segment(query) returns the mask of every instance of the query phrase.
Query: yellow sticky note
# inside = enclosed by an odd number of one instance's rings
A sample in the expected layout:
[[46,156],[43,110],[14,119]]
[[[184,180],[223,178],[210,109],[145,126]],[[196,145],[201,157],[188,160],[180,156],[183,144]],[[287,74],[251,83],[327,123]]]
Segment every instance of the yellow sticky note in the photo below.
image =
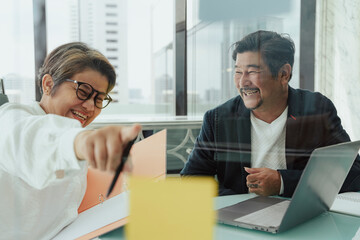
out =
[[125,226],[126,239],[130,240],[149,239],[163,240],[206,239],[213,240],[213,228],[215,221],[214,198],[217,192],[217,185],[214,179],[202,177],[190,178],[168,178],[162,181],[156,181],[148,179],[131,177],[129,185],[130,189],[130,202],[129,223]]

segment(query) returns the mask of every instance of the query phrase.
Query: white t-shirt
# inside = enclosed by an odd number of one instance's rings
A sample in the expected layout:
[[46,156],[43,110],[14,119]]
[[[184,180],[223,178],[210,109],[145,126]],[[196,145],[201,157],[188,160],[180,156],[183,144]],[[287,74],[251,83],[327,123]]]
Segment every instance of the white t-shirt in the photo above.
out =
[[76,135],[83,130],[80,123],[76,120],[52,114],[46,114],[37,101],[30,105],[23,105],[10,103],[0,106],[0,235],[0,239],[49,239],[53,237],[64,227],[73,221],[77,216],[77,210],[85,193],[86,183],[87,165],[86,161],[78,161],[75,155],[73,146]]
[[[286,162],[285,148],[286,132],[286,123],[287,119],[288,107],[287,107],[280,116],[271,123],[267,123],[261,120],[256,118],[252,112],[251,113],[251,167],[256,168],[268,168],[276,170],[281,169],[287,169]],[[281,187],[280,194],[284,193],[283,192],[283,182],[281,178]]]

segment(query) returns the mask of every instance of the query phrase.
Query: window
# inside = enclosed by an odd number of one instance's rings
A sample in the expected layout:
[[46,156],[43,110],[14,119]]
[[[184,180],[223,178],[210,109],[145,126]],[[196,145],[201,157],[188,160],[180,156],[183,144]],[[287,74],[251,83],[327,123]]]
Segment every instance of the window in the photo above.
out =
[[[239,1],[239,5],[227,0],[218,2],[214,1],[207,2],[204,0],[188,0],[187,3],[187,66],[188,73],[187,77],[188,89],[188,115],[203,115],[205,111],[214,107],[237,95],[238,94],[233,83],[233,70],[234,62],[231,57],[232,52],[231,45],[249,33],[259,30],[270,30],[282,33],[288,33],[295,43],[296,51],[293,76],[289,84],[295,87],[299,87],[300,19],[300,0],[288,1],[293,3],[280,7],[273,2],[267,12],[257,11],[262,2],[266,5],[266,1]],[[247,9],[248,15],[241,9]],[[239,9],[235,11],[232,9]]]
[[[129,121],[157,116],[176,116],[177,79],[176,52],[178,44],[174,39],[176,24],[176,12],[180,10],[174,6],[180,1],[186,3],[186,17],[186,22],[180,22],[186,31],[183,43],[186,54],[184,71],[187,103],[187,115],[199,119],[208,110],[237,95],[233,82],[233,68],[234,62],[231,58],[231,44],[239,40],[248,33],[261,29],[272,30],[289,34],[296,44],[296,53],[292,79],[290,85],[296,88],[303,87],[302,80],[307,73],[304,65],[315,65],[313,61],[307,61],[304,57],[307,53],[314,54],[316,62],[315,81],[311,80],[316,90],[330,98],[336,106],[343,125],[354,141],[360,133],[358,126],[360,115],[357,105],[358,99],[358,55],[356,51],[359,47],[357,34],[359,30],[358,4],[341,0],[327,4],[327,0],[280,0],[276,1],[262,0],[243,1],[223,0],[133,0],[42,0],[36,1],[14,0],[1,2],[0,13],[1,44],[0,50],[2,54],[0,76],[5,79],[5,88],[11,102],[29,103],[35,99],[35,65],[38,61],[36,54],[45,50],[49,52],[61,44],[73,41],[84,41],[107,56],[117,71],[118,78],[114,90],[110,93],[114,101],[109,107],[103,110],[99,118],[101,123],[107,122],[108,117],[118,120],[119,116]],[[45,2],[46,24],[46,45],[34,40],[38,33],[34,34],[33,19],[38,19],[39,15],[33,16],[33,2]],[[303,23],[307,21],[309,15],[314,16],[313,8],[316,3],[316,37],[308,32]],[[303,44],[309,40],[316,41],[315,51]]]
[[[65,2],[60,2],[56,0],[46,0],[48,52],[63,43],[71,41],[83,41],[102,52],[116,68],[118,84],[110,94],[114,100],[102,113],[100,117],[106,115],[149,115],[174,116],[174,88],[173,47],[172,47],[174,27],[173,21],[174,15],[173,1],[165,0],[106,0],[102,1],[92,0],[69,0]],[[72,15],[77,12],[77,16]]]
[[[103,52],[111,61],[117,70],[118,80],[116,87],[111,94],[116,102],[103,111],[102,115],[123,114],[174,116],[176,103],[175,52],[174,40],[175,14],[174,0],[68,0],[64,1],[44,0],[46,8],[46,23],[47,53],[62,43],[73,41],[83,41]],[[295,40],[296,52],[293,78],[290,83],[294,87],[300,87],[300,59],[301,46],[300,35],[303,39],[309,37],[302,33],[300,9],[307,11],[303,6],[308,2],[304,0],[279,0],[280,6],[265,0],[243,1],[187,0],[186,36],[187,59],[187,116],[202,116],[205,111],[223,102],[237,94],[233,84],[233,63],[230,46],[246,34],[259,29],[265,29],[288,33]],[[5,56],[1,60],[0,76],[5,79],[5,87],[11,101],[26,103],[35,99],[34,92],[27,89],[35,89],[34,50],[34,42],[32,2],[24,0],[4,1],[0,9],[2,38],[1,53]],[[334,101],[339,97],[332,98],[332,93],[328,91],[329,77],[317,77],[317,90],[326,94]],[[323,51],[331,51],[330,37],[325,39],[318,29],[316,39],[321,42],[317,46],[330,46]],[[328,10],[325,4],[317,0],[318,16],[334,9]],[[317,28],[325,30],[327,26],[319,21]],[[110,22],[116,25],[106,25]],[[261,2],[262,7],[258,8]]]
[[0,9],[0,29],[1,39],[0,50],[1,54],[0,63],[0,77],[4,79],[5,90],[10,102],[29,103],[35,99],[35,83],[34,78],[35,74],[34,59],[34,44],[33,21],[32,1],[24,0],[16,0],[12,1],[2,1]]

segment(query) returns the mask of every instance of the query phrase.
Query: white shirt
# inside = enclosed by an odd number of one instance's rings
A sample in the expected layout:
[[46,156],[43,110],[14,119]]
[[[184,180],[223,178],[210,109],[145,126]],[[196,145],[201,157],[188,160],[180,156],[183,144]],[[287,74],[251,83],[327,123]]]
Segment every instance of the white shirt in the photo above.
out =
[[[251,123],[251,167],[256,168],[268,168],[276,170],[279,169],[287,169],[286,164],[285,146],[286,134],[286,123],[287,119],[288,107],[287,107],[280,116],[271,123],[267,123],[261,120],[256,118],[251,111]],[[283,181],[281,177],[281,187],[280,194],[284,193],[283,192]]]
[[0,235],[0,239],[49,239],[53,237],[64,227],[73,221],[77,216],[77,210],[85,193],[86,183],[87,165],[85,161],[78,161],[74,151],[74,139],[79,132],[84,130],[80,123],[76,120],[52,114],[46,114],[37,101],[31,105],[24,105],[8,103],[0,106]]

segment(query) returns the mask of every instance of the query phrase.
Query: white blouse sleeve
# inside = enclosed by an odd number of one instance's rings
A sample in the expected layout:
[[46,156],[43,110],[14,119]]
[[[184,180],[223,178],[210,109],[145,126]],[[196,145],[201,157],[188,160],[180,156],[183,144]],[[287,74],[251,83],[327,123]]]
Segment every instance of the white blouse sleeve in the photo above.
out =
[[50,182],[59,177],[58,171],[62,171],[62,176],[70,175],[81,168],[74,152],[74,140],[77,134],[84,130],[79,122],[76,120],[52,114],[45,114],[37,103],[37,105],[30,106],[15,104],[6,104],[0,108],[0,149],[1,155],[0,164],[0,168],[12,175],[20,178],[32,186],[39,189],[46,187]]

